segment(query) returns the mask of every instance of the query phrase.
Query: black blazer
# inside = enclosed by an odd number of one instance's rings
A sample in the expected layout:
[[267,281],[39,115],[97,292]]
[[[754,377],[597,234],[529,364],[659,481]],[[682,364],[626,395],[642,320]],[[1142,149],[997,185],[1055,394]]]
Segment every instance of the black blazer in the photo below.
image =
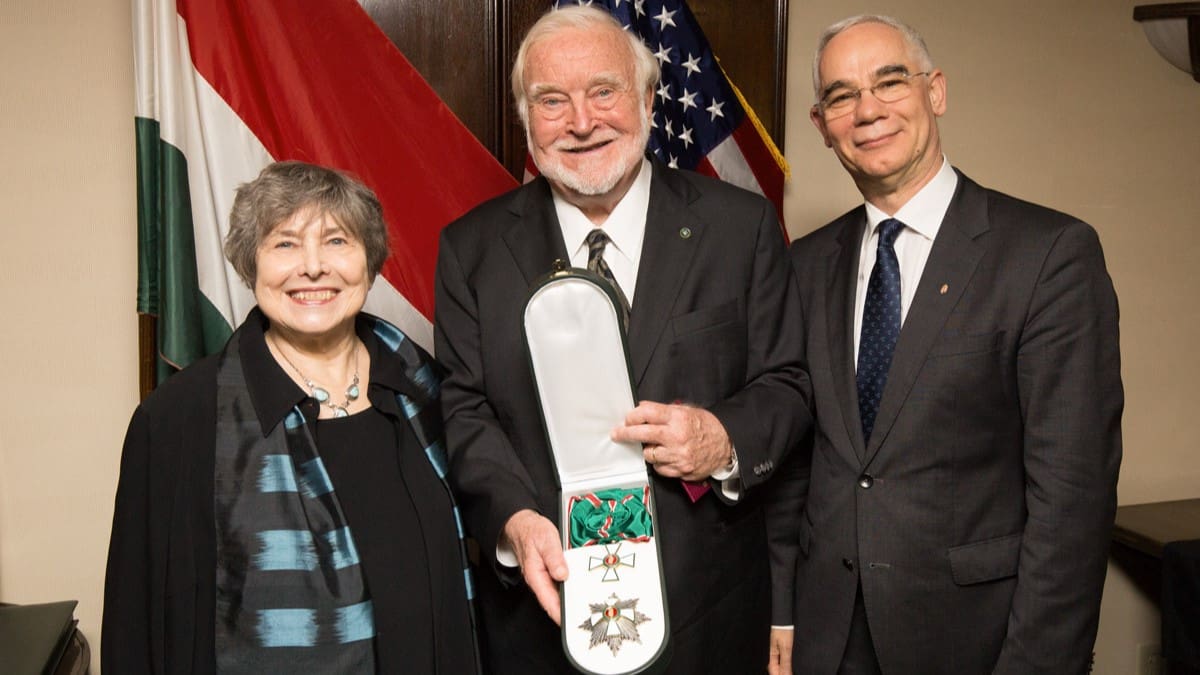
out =
[[[207,675],[215,672],[216,526],[214,512],[214,458],[217,418],[217,372],[219,355],[211,355],[176,374],[159,386],[134,412],[124,443],[108,556],[101,642],[101,664],[105,675]],[[470,610],[461,575],[461,553],[451,525],[452,507],[440,482],[409,477],[416,513],[425,533],[424,542],[408,542],[412,554],[425,556],[428,562],[437,673],[456,675],[475,673],[477,661],[470,620]],[[265,317],[255,308],[231,339],[237,339],[256,410],[268,429],[304,395],[271,357],[264,340]],[[371,354],[369,400],[397,422],[397,453],[424,453],[412,431],[398,432],[406,417],[395,400],[395,393],[420,391],[404,374],[404,363],[387,352],[360,315],[357,332]],[[397,637],[380,635],[378,641],[390,640],[389,648],[377,649],[377,666],[382,674],[400,672],[389,660],[405,654],[394,649]],[[316,400],[306,399],[300,404],[309,420],[317,420]],[[381,586],[397,580],[378,581]]]
[[937,237],[901,331],[870,443],[863,443],[857,400],[852,335],[855,285],[866,209],[859,207],[794,244],[791,253],[802,294],[804,343],[814,389],[817,425],[808,463],[790,502],[780,501],[797,518],[794,667],[796,673],[834,673],[844,649],[857,586],[860,582],[876,652],[885,673],[918,675],[989,673],[1084,673],[1095,637],[1121,451],[1120,422],[1122,407],[1116,299],[1095,231],[1072,217],[987,190],[960,174],[958,187]]
[[[706,407],[722,421],[738,452],[744,497],[737,505],[723,504],[712,492],[692,505],[677,479],[653,477],[674,647],[673,672],[700,673],[765,661],[770,607],[761,488],[809,423],[806,376],[801,365],[798,326],[780,319],[796,310],[797,296],[777,218],[767,200],[726,183],[655,164],[646,229],[629,327],[629,345],[637,397],[667,403],[680,400]],[[510,568],[497,567],[493,555],[502,526],[518,509],[531,508],[559,523],[556,476],[545,440],[521,331],[522,310],[532,282],[549,271],[554,260],[568,258],[547,181],[539,179],[480,206],[444,230],[439,248],[435,333],[437,356],[450,370],[442,392],[453,487],[457,490],[470,533],[479,541],[485,563],[479,593],[485,651],[492,672],[568,672],[557,630]]]

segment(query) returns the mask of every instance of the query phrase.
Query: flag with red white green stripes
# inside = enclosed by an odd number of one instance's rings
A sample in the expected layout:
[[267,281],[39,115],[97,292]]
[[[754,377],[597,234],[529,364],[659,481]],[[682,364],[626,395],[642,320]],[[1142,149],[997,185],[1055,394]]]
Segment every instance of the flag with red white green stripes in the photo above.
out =
[[515,186],[515,181],[453,114],[354,0],[297,3],[281,0],[134,0],[139,267],[137,301],[138,312],[158,317],[158,379],[218,349],[254,304],[254,298],[222,256],[222,243],[236,186],[253,179],[265,165],[275,160],[296,159],[342,169],[357,177],[379,194],[393,249],[368,297],[366,310],[395,323],[426,349],[432,349],[433,280],[439,229],[478,203]]

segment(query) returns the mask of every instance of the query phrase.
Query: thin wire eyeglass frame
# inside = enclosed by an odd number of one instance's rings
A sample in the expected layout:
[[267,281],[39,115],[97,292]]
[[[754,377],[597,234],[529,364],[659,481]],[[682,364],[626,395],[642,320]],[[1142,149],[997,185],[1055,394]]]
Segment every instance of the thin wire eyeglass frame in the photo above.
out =
[[837,90],[837,95],[832,103],[828,101],[829,96],[813,106],[827,122],[851,114],[857,107],[865,91],[869,91],[879,102],[887,104],[899,102],[911,95],[912,89],[910,80],[915,77],[932,75],[932,71],[924,71],[916,73],[906,74],[895,73],[869,87],[863,87],[853,90]]

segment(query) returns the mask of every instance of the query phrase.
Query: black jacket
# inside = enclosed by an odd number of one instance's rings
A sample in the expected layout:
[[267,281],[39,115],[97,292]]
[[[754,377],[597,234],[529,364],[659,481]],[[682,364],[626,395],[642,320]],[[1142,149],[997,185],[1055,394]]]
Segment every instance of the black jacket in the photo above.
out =
[[[135,410],[125,439],[108,560],[102,630],[102,671],[107,674],[174,673],[205,675],[215,672],[215,538],[213,482],[216,411],[216,378],[218,358],[214,354],[168,379]],[[456,534],[442,539],[450,544],[423,552],[428,556],[433,590],[438,672],[453,675],[476,672],[476,652],[456,540]],[[238,339],[251,394],[260,415],[283,415],[305,396],[271,358],[263,338],[265,320],[256,309],[231,339]],[[368,394],[373,406],[406,420],[394,398],[394,391],[409,393],[416,388],[360,319],[357,332],[372,355]],[[421,451],[411,433],[397,435],[411,440],[412,447],[402,444],[398,452]],[[305,416],[316,420],[315,402],[307,398],[301,406],[314,406]],[[446,512],[444,522],[453,523],[453,515]]]

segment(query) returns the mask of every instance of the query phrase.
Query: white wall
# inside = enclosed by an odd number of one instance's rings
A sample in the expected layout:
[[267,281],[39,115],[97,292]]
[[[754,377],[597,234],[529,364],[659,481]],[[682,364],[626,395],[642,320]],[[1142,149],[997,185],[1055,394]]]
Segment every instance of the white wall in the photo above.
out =
[[0,312],[0,519],[0,600],[19,604],[78,598],[77,618],[95,653],[98,649],[103,575],[121,438],[136,400],[135,223],[132,48],[129,0],[90,0],[86,2],[22,2],[0,1],[0,214],[0,284],[4,297]]
[[[795,236],[807,232],[857,203],[853,185],[808,124],[810,54],[819,28],[852,12],[887,11],[907,19],[926,35],[937,64],[947,73],[950,106],[942,127],[950,160],[981,183],[1079,215],[1098,228],[1122,305],[1122,336],[1127,404],[1120,500],[1129,503],[1197,496],[1200,474],[1185,423],[1200,406],[1200,393],[1190,386],[1200,373],[1192,345],[1200,343],[1200,322],[1193,310],[1200,280],[1187,266],[1200,253],[1194,230],[1200,210],[1200,86],[1158,58],[1131,19],[1133,0],[1008,0],[1004,2],[919,0],[792,0],[790,14],[788,154],[794,172],[784,213]],[[6,385],[0,396],[0,600],[21,603],[77,598],[82,630],[98,649],[102,581],[121,436],[136,399],[135,222],[132,49],[129,0],[91,0],[87,3],[0,1],[0,200],[5,218],[0,256],[0,285],[7,295],[0,333],[0,372]],[[1136,643],[1157,641],[1157,613],[1120,568],[1110,567],[1095,671],[1101,675],[1131,674]]]

